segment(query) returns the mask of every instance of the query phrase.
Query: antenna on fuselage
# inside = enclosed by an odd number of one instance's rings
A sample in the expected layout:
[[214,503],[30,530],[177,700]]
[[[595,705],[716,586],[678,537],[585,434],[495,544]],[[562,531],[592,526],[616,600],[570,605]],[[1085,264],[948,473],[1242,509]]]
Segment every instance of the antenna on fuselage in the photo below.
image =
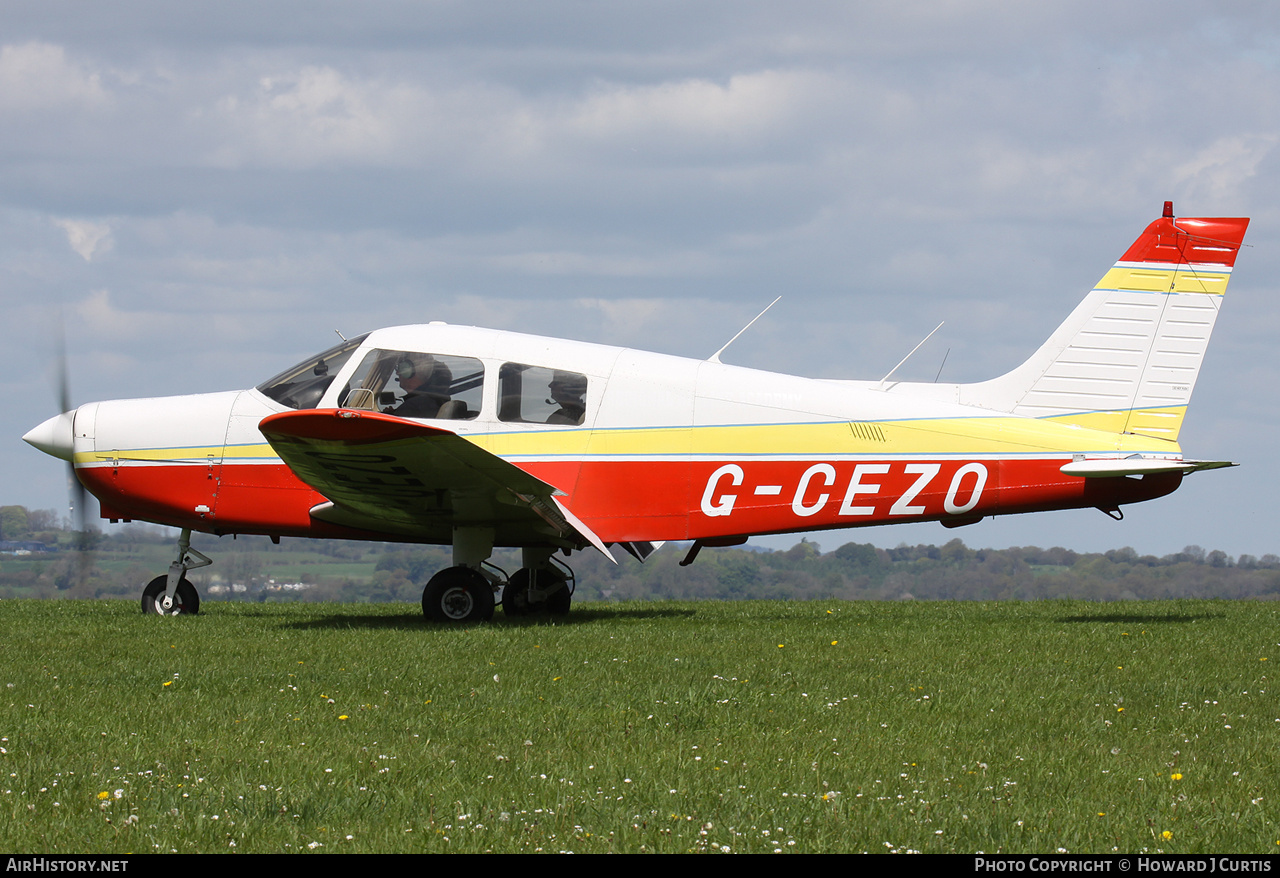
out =
[[736,334],[723,346],[706,360],[717,364],[721,363],[720,356],[730,345],[766,313],[778,301],[783,297],[781,295],[777,297],[751,321]]
[[949,356],[950,348],[948,348],[940,364],[939,369],[935,377],[934,383],[937,383],[940,378],[941,372],[945,365],[946,360]]
[[943,321],[923,339],[892,369],[881,380],[878,389],[883,389],[885,383],[898,368],[902,365],[926,342],[944,325],[945,321]]
[[345,336],[337,329],[335,329],[335,333],[339,335],[340,339],[344,342],[348,341],[347,340]]

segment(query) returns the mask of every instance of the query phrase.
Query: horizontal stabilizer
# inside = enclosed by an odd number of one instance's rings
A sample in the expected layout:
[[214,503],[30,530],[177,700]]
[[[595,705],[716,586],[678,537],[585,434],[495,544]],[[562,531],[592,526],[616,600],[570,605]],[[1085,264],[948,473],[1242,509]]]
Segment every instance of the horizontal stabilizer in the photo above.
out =
[[1233,462],[1217,461],[1176,460],[1143,457],[1139,454],[1130,457],[1087,460],[1076,460],[1059,468],[1063,474],[1091,478],[1104,478],[1177,472],[1184,474],[1202,470],[1236,466]]

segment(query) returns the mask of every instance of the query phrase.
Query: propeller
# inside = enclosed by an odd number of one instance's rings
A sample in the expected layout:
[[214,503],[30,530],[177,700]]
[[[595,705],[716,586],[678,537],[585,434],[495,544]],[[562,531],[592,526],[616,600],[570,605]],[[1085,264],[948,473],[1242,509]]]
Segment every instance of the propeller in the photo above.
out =
[[[76,475],[73,457],[67,462],[69,509],[73,528],[77,534],[77,547],[83,550],[85,525],[85,508],[87,500],[87,491]],[[65,329],[59,333],[58,360],[58,411],[63,414],[71,413],[72,433],[74,437],[74,407],[71,401],[68,361],[65,339]]]
[[68,469],[69,512],[75,535],[74,545],[77,556],[75,567],[75,585],[87,581],[91,559],[89,553],[89,543],[86,532],[86,510],[89,494],[77,476],[74,464],[74,448],[76,409],[72,407],[65,333],[60,327],[57,349],[57,391],[59,413],[29,431],[22,437],[25,441],[44,452],[67,461]]
[[67,443],[66,451],[69,503],[69,511],[74,534],[74,546],[75,556],[73,585],[79,586],[87,582],[92,562],[86,531],[86,510],[88,492],[77,476],[74,463],[74,424],[76,411],[71,400],[69,372],[65,329],[60,320],[57,358],[58,362],[58,404],[60,413],[56,418],[65,432],[59,437]]

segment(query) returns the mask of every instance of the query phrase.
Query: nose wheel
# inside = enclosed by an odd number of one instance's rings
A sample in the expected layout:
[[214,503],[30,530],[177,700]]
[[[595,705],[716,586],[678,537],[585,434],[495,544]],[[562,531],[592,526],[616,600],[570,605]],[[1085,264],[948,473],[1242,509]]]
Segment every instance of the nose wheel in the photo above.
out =
[[183,578],[178,582],[174,596],[166,603],[167,575],[162,575],[153,579],[145,588],[141,600],[142,611],[146,614],[163,616],[194,615],[198,613],[200,602],[198,592],[189,580]]
[[144,614],[161,616],[194,615],[198,613],[200,600],[195,587],[184,577],[187,571],[212,564],[212,560],[190,546],[190,529],[183,529],[180,536],[178,557],[170,566],[167,574],[156,577],[145,587],[141,600],[141,607]]

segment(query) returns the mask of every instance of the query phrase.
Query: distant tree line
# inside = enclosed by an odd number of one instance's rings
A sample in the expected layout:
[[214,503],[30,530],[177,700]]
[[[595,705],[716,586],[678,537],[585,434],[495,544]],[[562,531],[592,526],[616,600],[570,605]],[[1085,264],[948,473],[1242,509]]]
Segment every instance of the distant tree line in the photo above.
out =
[[[592,550],[576,553],[570,561],[577,577],[575,601],[678,600],[1032,600],[1070,598],[1102,601],[1183,598],[1280,599],[1280,555],[1229,555],[1192,546],[1166,556],[1141,555],[1127,547],[1100,553],[1080,553],[1063,548],[970,549],[958,538],[941,545],[901,545],[890,550],[851,541],[826,554],[805,539],[786,551],[762,551],[745,548],[704,549],[692,566],[680,567],[684,546],[668,546],[641,564],[620,552],[615,565]],[[206,599],[340,601],[417,601],[429,576],[451,563],[449,547],[325,540],[284,540],[276,546],[264,537],[218,538],[196,534],[192,543],[215,559],[215,565],[191,574]],[[146,581],[164,572],[177,546],[172,530],[136,524],[104,534],[92,530],[85,541],[50,512],[0,506],[0,540],[38,540],[59,550],[43,555],[0,555],[0,597],[137,597]],[[519,567],[518,551],[499,550],[492,563],[510,573]]]

